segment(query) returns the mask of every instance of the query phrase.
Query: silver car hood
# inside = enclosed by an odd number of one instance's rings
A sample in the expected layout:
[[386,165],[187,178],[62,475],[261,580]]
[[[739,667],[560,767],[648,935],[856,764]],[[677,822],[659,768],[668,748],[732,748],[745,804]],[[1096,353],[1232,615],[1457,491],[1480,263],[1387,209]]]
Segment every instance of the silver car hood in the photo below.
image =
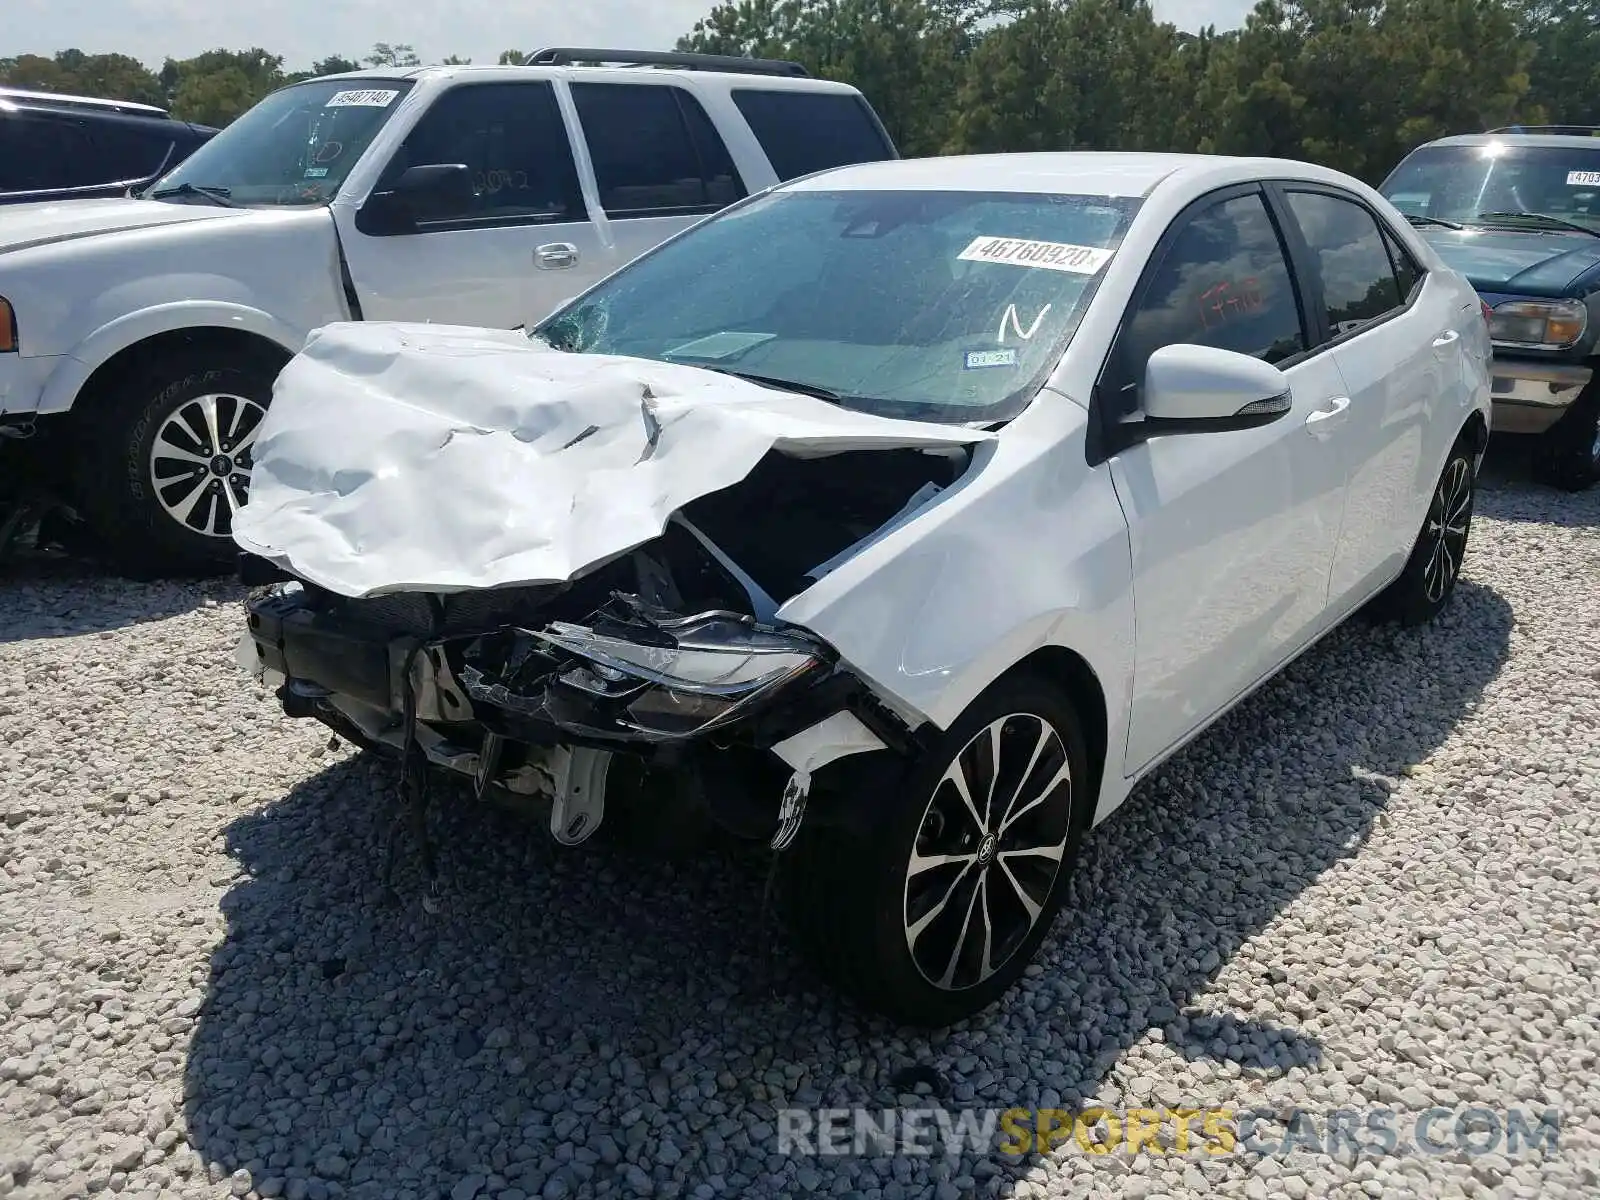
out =
[[319,329],[277,379],[272,406],[256,441],[250,497],[234,518],[237,545],[313,583],[350,598],[413,590],[443,592],[563,582],[661,535],[671,514],[690,501],[740,482],[768,452],[815,458],[854,450],[965,447],[994,437],[985,431],[855,413],[824,402],[692,367],[624,357],[559,353],[514,331],[397,323],[340,323]]

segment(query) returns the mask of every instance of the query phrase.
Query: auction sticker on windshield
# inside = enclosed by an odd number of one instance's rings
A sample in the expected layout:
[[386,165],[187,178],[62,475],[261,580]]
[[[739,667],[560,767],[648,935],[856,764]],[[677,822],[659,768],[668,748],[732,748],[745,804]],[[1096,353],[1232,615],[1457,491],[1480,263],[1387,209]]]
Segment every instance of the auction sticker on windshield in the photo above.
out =
[[1600,172],[1590,171],[1574,171],[1569,173],[1566,181],[1568,186],[1600,186]]
[[326,102],[325,107],[367,106],[374,107],[388,107],[400,93],[396,90],[347,90],[336,93]]
[[978,237],[957,256],[959,260],[1006,264],[1089,275],[1096,274],[1113,256],[1113,252],[1105,249],[1060,243],[996,237]]

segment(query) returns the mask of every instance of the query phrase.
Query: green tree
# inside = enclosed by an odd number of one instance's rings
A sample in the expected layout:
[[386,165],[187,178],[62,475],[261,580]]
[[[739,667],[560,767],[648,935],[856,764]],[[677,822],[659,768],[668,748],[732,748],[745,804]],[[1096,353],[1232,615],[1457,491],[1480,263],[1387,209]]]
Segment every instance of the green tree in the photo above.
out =
[[455,55],[450,55],[441,60],[441,65],[470,65],[472,61],[470,58],[466,58]]
[[1171,88],[1186,75],[1178,69],[1179,33],[1171,24],[1158,22],[1146,0],[1035,0],[1012,19],[986,35],[973,55],[962,86],[949,149],[963,151],[1175,148],[1177,120],[1190,102],[1175,96]]
[[680,50],[784,59],[800,62],[814,76],[853,82],[870,98],[903,155],[937,153],[947,140],[963,64],[976,44],[975,27],[988,7],[952,0],[730,0],[716,7],[676,44]]
[[283,58],[257,47],[242,51],[212,50],[186,60],[167,59],[160,74],[161,83],[171,98],[173,114],[183,119],[206,124],[224,125],[284,83]]
[[500,53],[497,61],[498,65],[525,65],[531,56],[528,52],[508,48]]
[[325,76],[347,73],[361,69],[360,64],[354,60],[348,59],[338,55],[333,55],[313,63],[309,70],[287,74],[284,78],[284,83],[292,83]]
[[408,68],[422,65],[420,58],[410,44],[393,44],[378,42],[373,45],[372,51],[362,60],[367,66],[375,68]]
[[1553,123],[1600,125],[1600,0],[1523,0],[1513,6],[1519,35],[1531,50],[1530,86],[1522,116],[1531,121],[1546,120]]
[[158,77],[136,59],[120,54],[88,55],[77,49],[67,49],[49,58],[37,55],[26,55],[0,60],[0,82],[19,88],[159,105],[166,104],[167,96]]

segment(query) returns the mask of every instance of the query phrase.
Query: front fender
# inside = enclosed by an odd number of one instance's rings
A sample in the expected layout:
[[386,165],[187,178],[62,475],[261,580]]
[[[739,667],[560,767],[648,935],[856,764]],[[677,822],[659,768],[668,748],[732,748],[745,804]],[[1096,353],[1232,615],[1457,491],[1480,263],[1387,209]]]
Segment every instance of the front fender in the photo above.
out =
[[67,411],[91,375],[118,353],[149,338],[166,333],[205,328],[217,328],[251,334],[271,342],[292,355],[298,351],[310,331],[297,329],[259,309],[235,303],[195,300],[163,303],[121,316],[97,329],[60,359],[43,392],[37,411],[42,415]]
[[964,479],[921,514],[783,605],[777,616],[823,636],[888,705],[910,718],[924,717],[939,729],[948,728],[983,690],[1031,654],[1053,645],[1071,650],[1089,663],[1106,695],[1110,750],[1105,777],[1119,779],[1133,648],[1132,567],[1127,525],[1108,475],[1084,465],[1085,412],[1064,398],[1048,392],[989,444]]

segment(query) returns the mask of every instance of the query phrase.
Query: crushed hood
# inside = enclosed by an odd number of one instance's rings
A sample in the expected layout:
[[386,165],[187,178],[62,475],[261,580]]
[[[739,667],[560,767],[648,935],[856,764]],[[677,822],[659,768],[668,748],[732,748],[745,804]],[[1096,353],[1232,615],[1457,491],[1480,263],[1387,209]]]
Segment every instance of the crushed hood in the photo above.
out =
[[1421,232],[1447,265],[1463,274],[1479,292],[1501,294],[1548,295],[1564,295],[1582,275],[1600,263],[1600,239],[1581,234],[1539,231],[1531,232],[1494,229],[1452,230],[1426,226]]
[[277,379],[272,406],[255,446],[250,498],[234,519],[234,539],[243,549],[336,593],[355,598],[411,589],[438,592],[563,582],[661,535],[670,516],[686,503],[740,482],[771,451],[812,458],[856,450],[961,447],[994,437],[980,430],[873,416],[689,366],[622,357],[560,353],[513,331],[391,323],[340,323],[319,329]]
[[0,253],[132,230],[210,219],[236,219],[249,216],[249,210],[228,208],[200,203],[173,203],[125,198],[36,202],[0,207]]

